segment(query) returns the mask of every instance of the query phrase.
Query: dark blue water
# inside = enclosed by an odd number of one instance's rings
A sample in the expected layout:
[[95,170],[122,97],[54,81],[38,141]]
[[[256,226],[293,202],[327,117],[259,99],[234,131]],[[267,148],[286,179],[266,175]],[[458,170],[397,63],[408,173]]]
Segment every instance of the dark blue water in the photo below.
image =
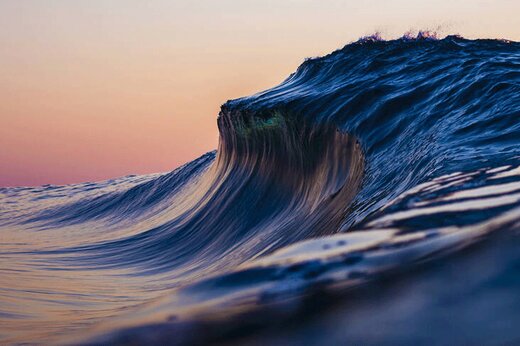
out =
[[520,274],[517,233],[520,222],[520,43],[498,40],[467,40],[453,35],[439,40],[422,34],[396,40],[362,39],[324,57],[307,60],[280,85],[254,95],[225,103],[218,116],[219,148],[167,174],[126,177],[103,182],[61,186],[6,188],[0,189],[0,343],[194,343],[209,342],[266,344],[321,344],[325,335],[334,343],[392,344],[397,343],[477,343],[498,344],[519,342]]

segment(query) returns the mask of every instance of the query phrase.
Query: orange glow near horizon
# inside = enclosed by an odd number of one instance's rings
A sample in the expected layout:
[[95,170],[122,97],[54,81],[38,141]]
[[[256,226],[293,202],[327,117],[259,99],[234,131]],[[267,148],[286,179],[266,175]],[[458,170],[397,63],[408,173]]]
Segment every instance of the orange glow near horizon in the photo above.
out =
[[251,94],[275,85],[289,75],[306,57],[326,54],[362,36],[379,31],[387,38],[396,37],[411,29],[432,29],[444,34],[460,34],[469,38],[503,38],[520,41],[520,3],[511,0],[483,1],[469,5],[467,0],[446,0],[421,4],[415,1],[396,0],[383,2],[287,0],[159,1],[29,1],[5,0],[0,3],[0,120],[0,186],[59,184],[107,179],[124,175],[168,171],[217,147],[218,136],[216,120],[220,105],[227,100]]

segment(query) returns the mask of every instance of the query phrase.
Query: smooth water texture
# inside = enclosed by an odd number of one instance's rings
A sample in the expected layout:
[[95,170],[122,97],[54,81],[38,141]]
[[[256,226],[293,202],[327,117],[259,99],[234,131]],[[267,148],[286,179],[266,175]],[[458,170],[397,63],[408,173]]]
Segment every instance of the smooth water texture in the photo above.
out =
[[[223,104],[218,120],[221,141],[217,149],[167,174],[131,176],[103,182],[61,186],[2,188],[0,194],[0,343],[107,343],[148,342],[192,343],[208,341],[274,343],[319,343],[322,332],[339,342],[511,342],[520,340],[520,333],[512,327],[519,319],[518,277],[517,232],[520,221],[520,43],[498,40],[467,40],[453,35],[440,40],[425,34],[386,42],[375,37],[364,38],[326,56],[305,61],[293,74],[275,88]],[[443,320],[446,313],[451,314],[453,331],[448,336]],[[291,327],[283,328],[283,321],[291,321]]]

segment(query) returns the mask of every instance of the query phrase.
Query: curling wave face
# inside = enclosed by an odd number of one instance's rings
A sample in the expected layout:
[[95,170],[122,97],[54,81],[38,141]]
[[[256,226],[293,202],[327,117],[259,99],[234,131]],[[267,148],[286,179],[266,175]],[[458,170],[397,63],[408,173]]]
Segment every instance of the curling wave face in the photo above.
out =
[[[500,334],[505,342],[520,338],[520,334],[484,317],[492,309],[512,324],[520,320],[500,303],[500,299],[520,308],[520,298],[511,293],[520,288],[517,280],[507,280],[518,273],[519,258],[512,249],[520,220],[520,43],[495,40],[467,40],[453,35],[441,40],[423,35],[391,41],[363,39],[325,57],[307,60],[287,80],[272,89],[224,104],[218,118],[220,137],[218,152],[211,152],[167,174],[131,176],[99,183],[1,189],[0,230],[0,343],[83,341],[89,343],[236,341],[250,340],[247,331],[256,330],[257,342],[320,342],[313,330],[325,330],[338,341],[394,342],[421,341],[437,326],[441,332],[445,326],[430,321],[444,313],[433,299],[414,300],[414,293],[427,287],[432,297],[452,298],[441,281],[453,277],[453,272],[425,267],[423,263],[465,264],[466,268],[486,268],[494,262],[504,270],[468,271],[459,292],[482,292],[490,297],[476,320],[469,317],[469,309],[476,309],[470,294],[450,306],[450,313],[457,315],[456,330],[479,326],[473,336],[479,340]],[[414,330],[380,327],[378,336],[365,334],[373,323],[388,325],[367,315],[397,316]],[[395,295],[387,279],[411,282]],[[473,249],[477,243],[486,248],[475,258],[461,249]],[[279,321],[296,321],[292,331],[280,330]],[[453,341],[471,341],[465,332],[451,336]],[[334,328],[330,320],[342,320],[347,327]],[[327,307],[340,304],[346,307],[332,314]],[[352,309],[349,296],[361,302]],[[405,311],[390,302],[415,308]],[[425,274],[420,278],[415,271],[419,265]],[[492,278],[499,284],[486,285]]]

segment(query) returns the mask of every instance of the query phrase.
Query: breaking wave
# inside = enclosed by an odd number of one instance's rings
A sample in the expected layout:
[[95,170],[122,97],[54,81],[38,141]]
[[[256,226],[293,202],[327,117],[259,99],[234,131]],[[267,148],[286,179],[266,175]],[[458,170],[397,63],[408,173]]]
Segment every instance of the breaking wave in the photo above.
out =
[[[291,76],[274,88],[223,104],[217,121],[221,139],[217,149],[169,173],[126,177],[98,183],[0,189],[0,235],[0,342],[87,343],[187,343],[255,340],[281,343],[300,338],[299,342],[320,343],[313,328],[325,331],[336,340],[367,343],[429,341],[424,335],[443,337],[443,325],[431,322],[447,311],[454,316],[452,341],[519,341],[520,333],[492,321],[500,317],[514,325],[520,317],[503,305],[520,307],[518,272],[520,257],[513,251],[520,219],[520,43],[498,40],[469,40],[455,36],[439,39],[424,34],[386,42],[376,37],[364,38],[326,56],[305,61]],[[453,272],[435,263],[459,267],[465,263],[460,292],[485,292],[486,307],[472,294],[453,298]],[[391,316],[411,328],[385,327],[368,315]],[[421,279],[432,283],[425,289],[433,295],[418,301]],[[458,300],[442,311],[435,297]],[[407,282],[400,295],[390,294],[395,282]],[[378,323],[378,335],[365,333],[372,323]],[[413,314],[389,302],[415,307]],[[282,320],[292,322],[292,329],[279,327]],[[473,324],[477,326],[470,337],[463,332]],[[344,306],[343,313],[329,311],[336,305]],[[344,321],[341,330],[334,326],[333,319]],[[472,308],[481,319],[469,316]]]

